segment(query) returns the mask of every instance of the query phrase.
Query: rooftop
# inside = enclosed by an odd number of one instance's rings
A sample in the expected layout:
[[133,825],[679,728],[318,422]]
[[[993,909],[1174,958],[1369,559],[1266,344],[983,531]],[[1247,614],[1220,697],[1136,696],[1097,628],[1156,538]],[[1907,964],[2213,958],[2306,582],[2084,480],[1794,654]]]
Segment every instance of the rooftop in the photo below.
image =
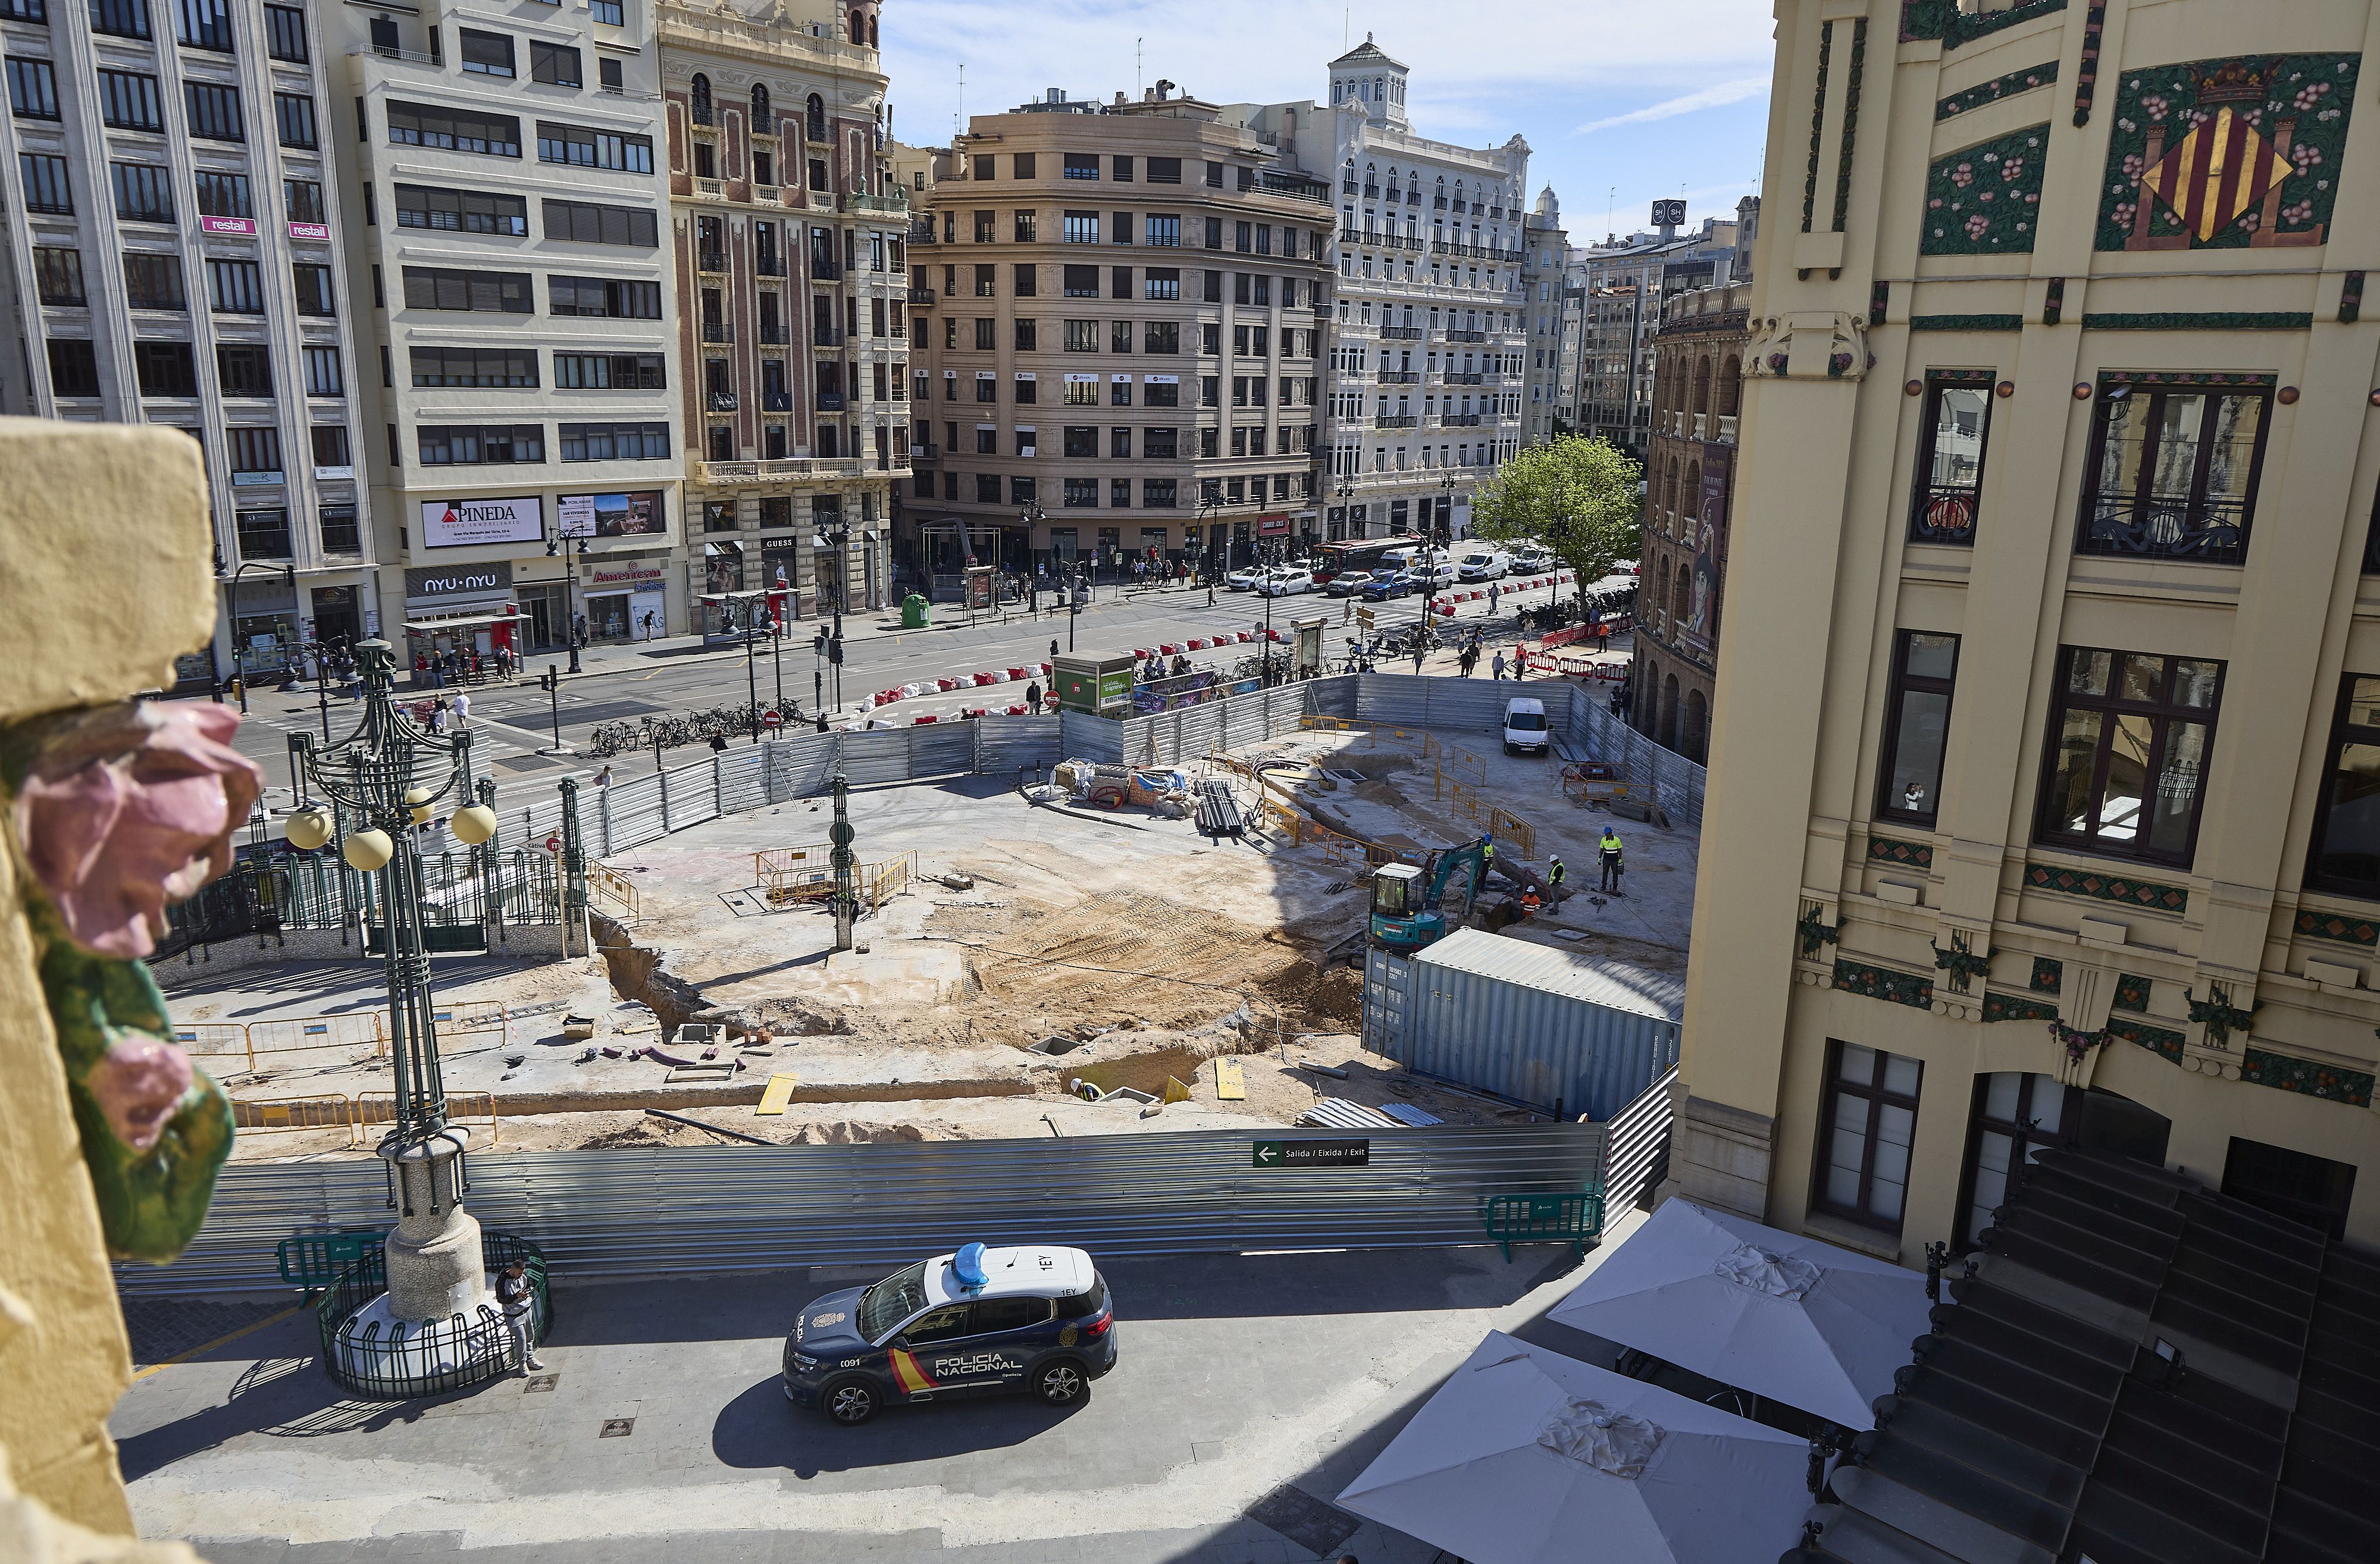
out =
[[1607,956],[1579,952],[1481,929],[1463,929],[1428,947],[1415,959],[1418,964],[1464,972],[1534,988],[1630,1012],[1678,1022],[1682,1016],[1684,984],[1676,976]]

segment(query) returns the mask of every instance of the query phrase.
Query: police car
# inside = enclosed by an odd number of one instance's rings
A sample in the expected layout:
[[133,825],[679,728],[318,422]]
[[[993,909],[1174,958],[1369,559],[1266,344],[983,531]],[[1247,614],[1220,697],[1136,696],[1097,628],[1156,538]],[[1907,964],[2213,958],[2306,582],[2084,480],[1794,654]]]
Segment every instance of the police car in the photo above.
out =
[[1043,1246],[991,1248],[977,1243],[952,1253],[911,1264],[871,1286],[831,1292],[806,1305],[784,1346],[782,1378],[786,1397],[797,1405],[820,1407],[843,1425],[864,1424],[884,1402],[919,1402],[1026,1391],[1050,1406],[1070,1406],[1115,1364],[1117,1351],[1111,1300],[1089,1256],[1078,1249]]

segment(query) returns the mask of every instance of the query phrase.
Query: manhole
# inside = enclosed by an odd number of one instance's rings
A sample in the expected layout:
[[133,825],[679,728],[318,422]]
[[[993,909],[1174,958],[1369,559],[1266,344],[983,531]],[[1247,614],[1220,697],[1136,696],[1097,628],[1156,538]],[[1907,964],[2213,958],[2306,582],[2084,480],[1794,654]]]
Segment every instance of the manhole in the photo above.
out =
[[635,1419],[631,1418],[605,1419],[599,1437],[625,1437],[632,1434]]
[[1053,1035],[1029,1046],[1027,1050],[1047,1056],[1058,1056],[1071,1053],[1081,1046],[1080,1040],[1068,1037]]
[[561,761],[552,758],[537,756],[521,756],[510,758],[500,758],[493,761],[495,765],[515,772],[525,772],[546,769],[560,765]]
[[554,1390],[559,1377],[558,1373],[546,1373],[529,1376],[525,1383],[524,1393],[549,1392]]

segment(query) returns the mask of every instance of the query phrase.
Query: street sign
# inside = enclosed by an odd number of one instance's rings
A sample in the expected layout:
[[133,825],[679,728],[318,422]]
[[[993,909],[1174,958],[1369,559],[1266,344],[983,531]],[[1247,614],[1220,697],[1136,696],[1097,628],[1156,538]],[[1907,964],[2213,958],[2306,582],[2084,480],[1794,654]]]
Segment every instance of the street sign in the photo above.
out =
[[1368,1166],[1370,1143],[1366,1138],[1335,1140],[1257,1141],[1252,1144],[1252,1166],[1259,1168],[1336,1166]]
[[1368,630],[1374,627],[1376,616],[1374,609],[1367,606],[1356,608],[1355,614],[1356,623],[1363,628]]
[[557,855],[561,852],[563,845],[562,839],[557,835],[550,835],[543,843],[544,849],[551,855]]
[[772,709],[765,713],[762,725],[771,731],[782,728],[783,719],[778,711]]

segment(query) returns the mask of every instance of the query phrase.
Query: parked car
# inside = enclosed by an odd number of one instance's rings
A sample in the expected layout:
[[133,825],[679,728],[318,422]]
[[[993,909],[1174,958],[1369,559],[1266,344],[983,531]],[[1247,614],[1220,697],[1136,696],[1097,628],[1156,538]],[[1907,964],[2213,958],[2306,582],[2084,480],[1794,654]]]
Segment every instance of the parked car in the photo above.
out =
[[1384,567],[1375,571],[1357,589],[1366,600],[1378,601],[1407,595],[1415,589],[1415,584],[1400,570],[1390,567]]
[[804,1306],[783,1349],[782,1384],[789,1401],[820,1410],[846,1427],[865,1423],[886,1402],[918,1403],[1022,1391],[1051,1406],[1069,1406],[1087,1393],[1088,1382],[1112,1370],[1118,1355],[1112,1301],[1089,1256],[1079,1249],[1048,1246],[990,1248],[973,1243],[953,1253],[913,1263],[871,1286],[831,1291]]
[[[1323,588],[1327,596],[1342,598],[1357,595],[1375,578],[1375,573],[1363,570],[1340,571],[1332,576]],[[1396,574],[1390,569],[1390,575]]]
[[1555,560],[1551,553],[1541,546],[1533,544],[1521,546],[1512,552],[1511,568],[1515,572],[1523,574],[1536,574],[1554,569]]
[[1457,578],[1463,581],[1485,581],[1501,578],[1509,574],[1513,565],[1512,556],[1499,549],[1475,545],[1462,552],[1456,559]]
[[1436,555],[1426,564],[1417,560],[1407,566],[1402,573],[1410,584],[1410,589],[1422,590],[1451,585],[1457,580],[1457,568],[1453,562],[1442,555]]
[[1257,583],[1255,589],[1260,596],[1281,597],[1315,591],[1316,585],[1310,572],[1300,566],[1272,570]]
[[1516,697],[1508,701],[1502,722],[1503,744],[1507,754],[1530,753],[1543,755],[1548,752],[1550,735],[1542,700],[1536,697]]
[[1261,567],[1253,564],[1228,572],[1224,577],[1225,586],[1232,590],[1248,590],[1253,588],[1258,580],[1267,572]]

